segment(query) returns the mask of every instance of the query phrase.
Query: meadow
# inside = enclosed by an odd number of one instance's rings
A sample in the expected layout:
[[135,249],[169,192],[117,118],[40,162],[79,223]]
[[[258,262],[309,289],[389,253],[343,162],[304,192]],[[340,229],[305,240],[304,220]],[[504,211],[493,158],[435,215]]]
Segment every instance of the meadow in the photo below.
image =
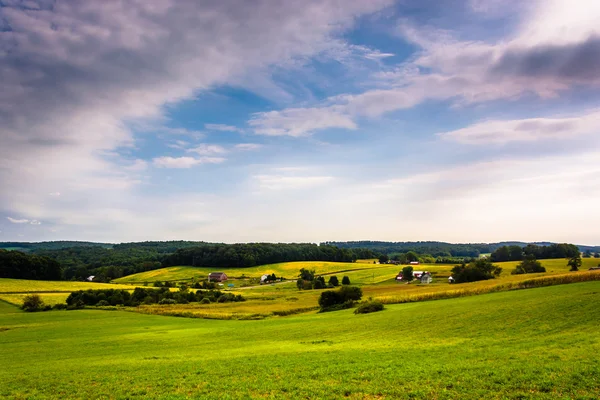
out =
[[314,313],[255,321],[233,321],[167,317],[118,311],[86,310],[26,313],[0,301],[0,364],[11,367],[0,369],[0,397],[20,399],[98,398],[241,399],[249,398],[420,399],[596,399],[600,389],[600,324],[600,281],[564,285],[421,303],[388,305],[383,312],[355,316],[351,310],[320,314]]

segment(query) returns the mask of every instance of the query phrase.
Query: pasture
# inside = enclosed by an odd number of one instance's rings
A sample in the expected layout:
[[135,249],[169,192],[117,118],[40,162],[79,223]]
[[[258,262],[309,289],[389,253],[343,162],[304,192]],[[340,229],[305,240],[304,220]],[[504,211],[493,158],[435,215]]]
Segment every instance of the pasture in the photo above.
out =
[[116,311],[86,310],[26,313],[0,301],[0,364],[11,367],[0,369],[0,397],[20,399],[83,398],[162,398],[243,399],[247,398],[422,399],[596,399],[600,389],[600,324],[600,281],[572,284],[421,303],[389,305],[383,312],[355,316],[351,310],[253,321],[236,321],[177,318]]

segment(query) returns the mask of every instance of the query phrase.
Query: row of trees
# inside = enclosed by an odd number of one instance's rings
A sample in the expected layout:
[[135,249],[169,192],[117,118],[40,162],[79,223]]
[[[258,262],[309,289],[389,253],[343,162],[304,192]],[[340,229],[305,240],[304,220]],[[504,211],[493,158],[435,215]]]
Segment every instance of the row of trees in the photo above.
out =
[[284,244],[262,243],[249,243],[247,244],[204,244],[200,246],[178,250],[163,260],[163,266],[187,265],[217,268],[224,268],[228,267],[245,268],[259,265],[295,261],[320,261],[353,262],[358,258],[352,250],[338,248],[333,246],[310,244]]
[[47,257],[27,254],[17,251],[9,251],[0,249],[0,278],[28,279],[35,280],[60,280],[62,276],[61,266],[57,261]]
[[536,259],[569,258],[576,256],[580,254],[579,248],[572,244],[561,243],[563,244],[553,244],[546,246],[540,246],[533,244],[528,244],[527,246],[523,247],[517,245],[503,246],[492,252],[490,258],[492,262],[514,261],[520,261],[524,260],[528,257],[532,256]]
[[[239,244],[214,244],[202,242],[172,241],[174,242],[148,242],[113,245],[99,244],[95,245],[84,242],[78,247],[61,247],[75,242],[54,242],[46,248],[33,246],[21,248],[28,254],[18,251],[3,252],[0,262],[0,276],[29,279],[82,280],[93,275],[96,282],[105,282],[128,275],[174,265],[187,265],[217,268],[235,267],[242,268],[265,264],[292,261],[336,261],[351,262],[359,258],[372,258],[375,254],[369,250],[351,250],[313,244],[281,244],[261,243]],[[59,263],[49,264],[49,259],[54,260]]]
[[223,293],[218,290],[199,291],[194,292],[184,289],[177,292],[172,292],[167,288],[154,289],[137,287],[131,294],[129,291],[121,289],[109,289],[89,290],[72,292],[66,300],[67,305],[72,307],[93,306],[114,306],[118,305],[131,306],[138,306],[141,304],[186,304],[190,302],[200,302],[204,303],[219,302],[233,302],[246,301],[243,296],[230,293]]
[[[299,290],[305,290],[318,289],[331,288],[339,286],[340,282],[337,276],[330,276],[328,281],[326,284],[323,276],[315,276],[315,270],[310,270],[302,268],[299,273],[298,278],[296,284]],[[348,276],[344,276],[342,279],[341,284],[346,286],[350,284],[350,280]]]
[[487,244],[483,243],[477,244],[456,244],[432,241],[408,242],[359,241],[341,242],[334,241],[324,243],[326,244],[349,249],[366,249],[381,254],[405,253],[410,251],[421,254],[428,254],[434,257],[478,257],[482,253],[491,253],[495,248],[493,244]]

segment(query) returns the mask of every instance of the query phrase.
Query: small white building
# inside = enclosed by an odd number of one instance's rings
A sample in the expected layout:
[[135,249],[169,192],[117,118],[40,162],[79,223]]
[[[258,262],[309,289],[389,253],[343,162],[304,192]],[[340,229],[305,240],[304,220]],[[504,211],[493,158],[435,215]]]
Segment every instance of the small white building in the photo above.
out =
[[267,274],[263,275],[262,275],[260,279],[261,284],[262,283],[265,283],[268,279],[269,275],[265,275]]
[[421,284],[428,284],[432,282],[432,278],[431,273],[430,273],[426,271],[423,273],[422,273],[419,279]]
[[92,282],[94,280],[95,276],[91,275],[93,276],[88,276],[86,279],[87,281]]

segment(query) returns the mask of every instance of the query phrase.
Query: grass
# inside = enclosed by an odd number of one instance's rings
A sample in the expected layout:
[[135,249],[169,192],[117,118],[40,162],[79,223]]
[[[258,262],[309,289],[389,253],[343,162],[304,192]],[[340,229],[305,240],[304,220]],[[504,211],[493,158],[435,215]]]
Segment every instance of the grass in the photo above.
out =
[[234,321],[175,318],[124,312],[92,310],[26,313],[0,302],[0,364],[10,367],[0,369],[0,397],[19,399],[97,398],[242,399],[250,398],[417,399],[596,399],[600,389],[600,324],[600,282],[586,282],[423,303],[388,305],[383,312],[353,316],[353,310],[252,321]]

